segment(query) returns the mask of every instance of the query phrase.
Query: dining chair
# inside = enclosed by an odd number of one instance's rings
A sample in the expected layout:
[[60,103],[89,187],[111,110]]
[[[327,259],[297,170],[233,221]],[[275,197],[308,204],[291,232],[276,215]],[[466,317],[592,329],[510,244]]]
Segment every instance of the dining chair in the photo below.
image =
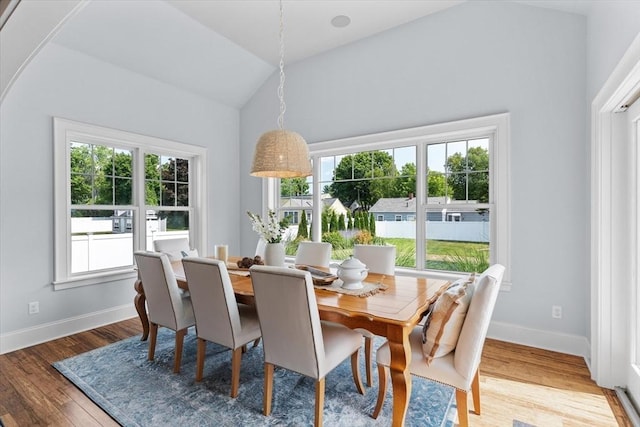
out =
[[261,327],[265,362],[265,369],[263,410],[265,415],[270,415],[273,389],[274,366],[278,366],[315,379],[315,426],[322,425],[324,402],[325,376],[348,357],[351,357],[352,374],[358,393],[364,393],[358,370],[358,356],[362,341],[362,335],[342,325],[320,320],[313,284],[309,272],[282,267],[262,266],[253,265],[250,270],[255,297],[255,302]]
[[178,373],[180,369],[184,338],[188,328],[196,324],[191,300],[188,296],[181,293],[167,254],[138,251],[134,254],[147,303],[149,323],[149,340],[148,360],[154,360],[158,326],[166,327],[176,332],[175,341],[174,373]]
[[187,257],[182,259],[185,274],[191,295],[196,327],[197,339],[196,381],[201,381],[203,376],[206,347],[207,340],[232,349],[231,398],[237,397],[239,388],[240,368],[243,350],[248,343],[256,340],[261,337],[260,326],[255,307],[237,303],[226,265],[223,261],[207,258]]
[[[456,401],[459,425],[465,427],[469,425],[467,396],[470,390],[473,396],[474,412],[480,416],[479,364],[487,332],[504,273],[505,267],[499,264],[494,264],[484,271],[475,283],[473,292],[463,324],[454,350],[444,356],[433,358],[429,364],[426,360],[423,351],[422,326],[418,326],[410,333],[411,361],[409,368],[411,374],[456,388]],[[379,376],[379,394],[372,418],[377,418],[384,402],[388,372],[391,360],[389,347],[386,342],[377,350],[377,360]]]
[[297,249],[295,260],[295,265],[306,265],[329,268],[332,246],[330,243],[320,242],[301,241]]
[[[395,275],[395,269],[396,247],[390,245],[386,246],[378,245],[367,245],[355,244],[353,256],[367,266],[369,272],[392,276]],[[370,388],[372,384],[372,364],[373,342],[374,334],[364,329],[355,329],[365,337],[366,382]]]
[[153,243],[155,252],[165,253],[169,257],[170,261],[178,261],[187,256],[198,256],[197,250],[191,250],[189,244],[188,238],[174,238],[172,239],[168,239],[154,240]]

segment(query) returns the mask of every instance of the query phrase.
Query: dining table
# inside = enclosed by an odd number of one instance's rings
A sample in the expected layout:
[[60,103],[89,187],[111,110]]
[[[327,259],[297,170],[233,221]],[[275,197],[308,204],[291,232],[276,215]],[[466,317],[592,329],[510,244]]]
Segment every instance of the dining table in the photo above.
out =
[[[390,371],[393,394],[392,426],[403,426],[411,393],[411,376],[408,368],[411,360],[411,350],[409,340],[409,334],[419,323],[428,307],[449,284],[447,280],[406,275],[384,275],[369,272],[365,282],[381,284],[381,291],[365,297],[337,292],[317,287],[315,291],[319,313],[322,320],[336,322],[353,329],[358,328],[365,329],[376,335],[384,337],[388,340],[391,356]],[[233,270],[229,269],[231,281],[238,303],[253,304],[254,295],[250,274],[234,274]],[[143,283],[139,278],[134,285],[136,292],[134,303],[142,324],[143,330],[141,340],[147,340],[149,332],[149,324],[147,316]],[[179,287],[184,290],[188,290],[188,285],[181,261],[173,261],[171,265]],[[230,257],[228,265],[233,266],[238,257]]]

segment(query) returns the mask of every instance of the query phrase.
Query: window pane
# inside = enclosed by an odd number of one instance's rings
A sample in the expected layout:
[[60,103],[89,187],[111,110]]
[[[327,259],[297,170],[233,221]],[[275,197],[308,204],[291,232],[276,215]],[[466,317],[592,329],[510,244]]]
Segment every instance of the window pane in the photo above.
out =
[[188,184],[176,184],[177,195],[176,204],[178,206],[188,206],[189,204],[189,188]]
[[71,192],[71,204],[90,204],[92,199],[92,176],[88,175],[81,175],[72,173],[70,178]]
[[176,180],[179,182],[185,182],[185,183],[189,182],[189,160],[177,158],[176,161]]
[[116,149],[114,151],[114,175],[117,177],[132,178],[133,174],[133,154],[131,151]]
[[153,206],[160,206],[160,181],[146,181],[145,186],[145,201],[146,205]]
[[148,210],[146,214],[146,250],[153,250],[153,241],[169,238],[178,238],[182,237],[189,238],[189,211],[178,211]]
[[134,219],[132,210],[83,210],[71,209],[71,274],[80,273],[89,271],[102,270],[133,265],[133,233]]
[[145,179],[150,180],[160,180],[160,157],[155,154],[145,154]]
[[161,179],[169,181],[175,181],[176,174],[175,173],[175,159],[171,157],[163,156],[161,158]]
[[71,144],[70,163],[72,174],[93,174],[93,161],[91,151],[91,145],[73,142]]
[[175,196],[176,192],[175,187],[175,182],[167,182],[163,181],[161,186],[162,192],[162,201],[161,206],[175,206]]
[[427,222],[426,227],[426,258],[424,266],[428,269],[462,272],[482,272],[489,266],[490,254],[490,226],[488,209],[475,209],[471,206],[457,209],[439,208],[431,208],[426,211]]
[[130,205],[133,203],[132,196],[132,178],[114,178],[115,205]]

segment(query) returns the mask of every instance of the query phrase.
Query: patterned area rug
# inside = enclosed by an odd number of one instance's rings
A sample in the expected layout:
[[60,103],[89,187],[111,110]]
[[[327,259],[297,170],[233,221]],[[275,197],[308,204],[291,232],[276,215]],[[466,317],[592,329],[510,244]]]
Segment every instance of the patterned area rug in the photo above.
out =
[[[239,395],[236,399],[230,399],[231,351],[208,342],[203,382],[195,383],[196,338],[192,329],[185,339],[181,374],[172,374],[174,335],[172,331],[163,328],[159,330],[155,361],[147,361],[148,342],[141,342],[137,336],[52,364],[57,369],[122,426],[159,426],[164,425],[187,426],[299,426],[312,425],[314,417],[315,388],[313,380],[277,367],[274,376],[272,415],[266,418],[262,413],[263,385],[263,355],[261,346],[253,348],[252,343],[242,359]],[[382,412],[377,420],[371,419],[377,396],[377,372],[374,368],[374,387],[365,387],[365,396],[357,393],[352,377],[349,358],[326,377],[324,426],[387,426],[391,424],[392,400],[390,386]],[[412,394],[406,421],[406,426],[452,426],[456,413],[453,389],[433,382],[413,377]],[[364,352],[361,356],[361,373],[364,379]],[[375,345],[379,346],[383,341],[377,337]]]

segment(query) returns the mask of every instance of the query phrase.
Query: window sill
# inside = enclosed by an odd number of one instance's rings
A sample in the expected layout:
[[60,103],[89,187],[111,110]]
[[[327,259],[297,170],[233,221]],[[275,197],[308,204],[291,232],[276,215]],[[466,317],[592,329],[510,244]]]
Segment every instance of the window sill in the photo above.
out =
[[111,282],[137,278],[137,273],[132,267],[130,269],[85,275],[78,277],[73,277],[58,281],[53,282],[54,291],[64,290],[78,287],[87,286]]

